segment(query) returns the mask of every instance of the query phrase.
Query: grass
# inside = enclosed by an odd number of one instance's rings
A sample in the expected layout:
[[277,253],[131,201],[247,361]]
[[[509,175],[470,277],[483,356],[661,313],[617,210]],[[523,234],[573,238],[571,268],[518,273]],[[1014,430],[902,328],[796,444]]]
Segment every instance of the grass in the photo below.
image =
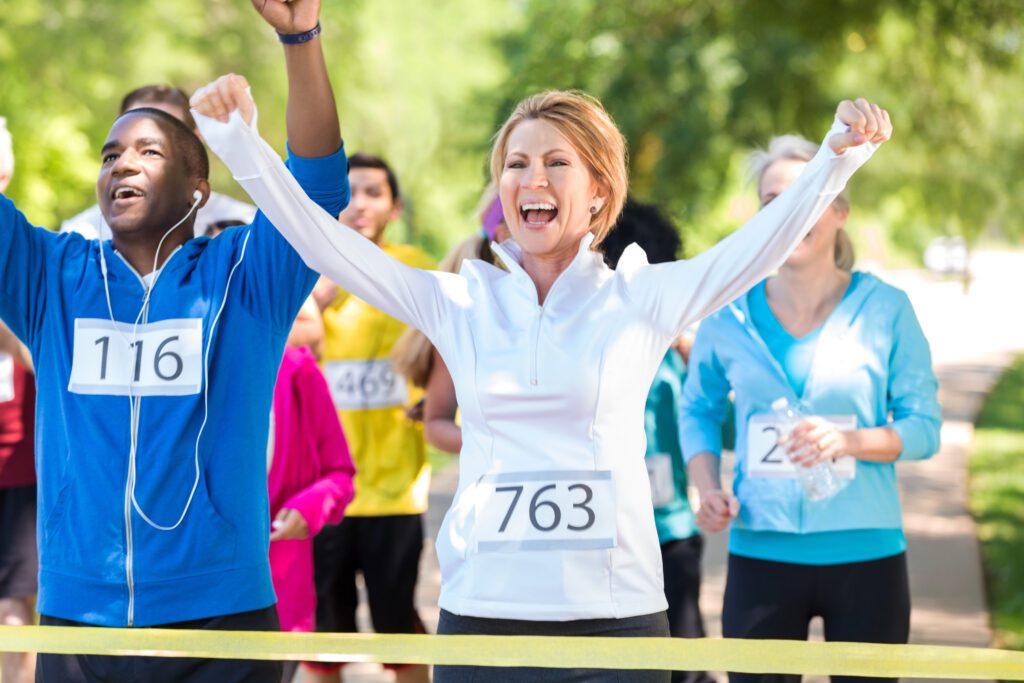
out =
[[1024,650],[1024,356],[1021,356],[1005,373],[986,400],[977,420],[970,462],[970,506],[977,522],[987,583],[989,604],[996,646],[1009,649]]

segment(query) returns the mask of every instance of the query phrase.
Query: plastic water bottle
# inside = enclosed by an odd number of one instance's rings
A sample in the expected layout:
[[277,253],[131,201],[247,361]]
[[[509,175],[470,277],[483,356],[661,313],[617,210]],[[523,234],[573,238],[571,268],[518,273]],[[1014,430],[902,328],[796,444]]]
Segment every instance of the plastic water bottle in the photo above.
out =
[[[835,473],[831,461],[825,461],[809,467],[793,463],[798,478],[809,500],[817,502],[830,498],[843,489],[848,482],[838,477]],[[786,398],[782,397],[775,400],[771,406],[777,423],[783,436],[788,438],[790,433],[805,417],[795,406],[791,406]]]

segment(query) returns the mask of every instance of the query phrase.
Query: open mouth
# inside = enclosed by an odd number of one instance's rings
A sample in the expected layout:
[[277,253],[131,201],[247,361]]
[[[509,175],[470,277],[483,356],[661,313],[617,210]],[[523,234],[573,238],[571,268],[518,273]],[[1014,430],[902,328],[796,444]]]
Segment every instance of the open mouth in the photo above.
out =
[[120,185],[122,186],[115,187],[111,193],[111,197],[115,202],[135,199],[144,197],[145,193],[134,187],[126,185]]
[[529,227],[541,227],[551,222],[558,215],[558,210],[556,206],[549,202],[531,202],[520,205],[520,214],[525,224]]

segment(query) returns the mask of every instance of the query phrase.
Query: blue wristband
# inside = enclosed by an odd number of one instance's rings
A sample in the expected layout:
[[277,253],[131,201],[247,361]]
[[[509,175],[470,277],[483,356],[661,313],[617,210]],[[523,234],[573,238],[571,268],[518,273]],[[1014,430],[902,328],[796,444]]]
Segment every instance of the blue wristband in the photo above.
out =
[[319,20],[314,28],[306,32],[293,34],[287,34],[277,33],[278,38],[281,43],[292,45],[306,43],[312,40],[320,34],[322,30]]

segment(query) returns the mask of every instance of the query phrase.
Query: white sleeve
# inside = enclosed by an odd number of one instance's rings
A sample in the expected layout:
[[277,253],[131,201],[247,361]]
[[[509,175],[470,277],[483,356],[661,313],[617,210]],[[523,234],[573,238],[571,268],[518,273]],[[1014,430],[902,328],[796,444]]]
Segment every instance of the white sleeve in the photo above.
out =
[[246,125],[236,110],[226,124],[204,116],[193,109],[192,113],[207,144],[223,160],[238,182],[309,267],[325,275],[346,290],[387,314],[419,329],[434,341],[445,317],[444,285],[455,285],[457,276],[409,267],[386,254],[379,247],[356,231],[341,224],[306,195],[277,154],[257,133],[255,117],[251,125]]
[[819,151],[794,183],[740,228],[711,248],[691,259],[634,268],[630,274],[629,259],[625,259],[628,291],[633,302],[647,312],[658,330],[668,337],[677,338],[688,326],[712,313],[742,294],[781,265],[809,231],[856,170],[873,154],[878,145],[869,143],[849,149],[841,155],[836,155],[826,143],[833,134],[847,132],[847,126],[836,119]]

